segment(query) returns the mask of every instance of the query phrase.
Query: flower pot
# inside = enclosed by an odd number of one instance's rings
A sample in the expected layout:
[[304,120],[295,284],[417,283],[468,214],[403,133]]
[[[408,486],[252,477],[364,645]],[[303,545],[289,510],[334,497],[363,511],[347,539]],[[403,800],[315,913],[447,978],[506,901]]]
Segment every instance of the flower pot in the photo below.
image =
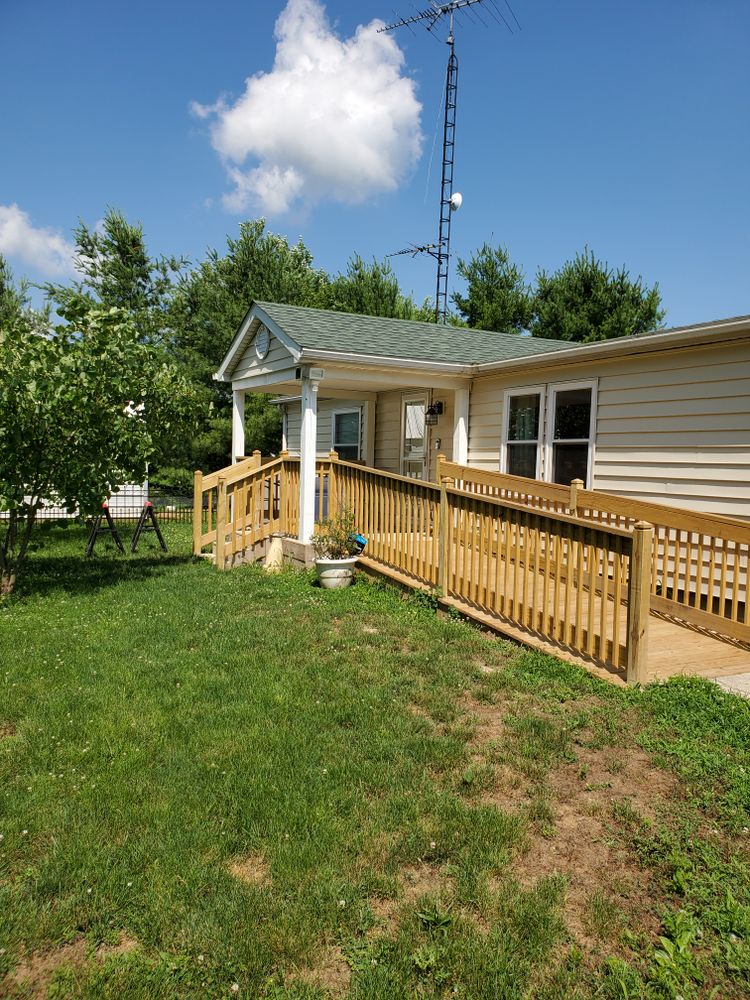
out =
[[317,576],[321,587],[325,589],[341,589],[350,585],[353,579],[353,573],[357,558],[357,556],[337,559],[319,558],[315,561]]

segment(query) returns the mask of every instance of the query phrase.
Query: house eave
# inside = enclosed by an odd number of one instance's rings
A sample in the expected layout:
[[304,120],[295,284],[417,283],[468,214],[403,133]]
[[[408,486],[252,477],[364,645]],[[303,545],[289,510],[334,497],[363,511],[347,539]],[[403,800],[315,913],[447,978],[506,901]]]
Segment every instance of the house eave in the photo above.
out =
[[625,337],[589,344],[573,345],[569,350],[559,350],[501,361],[485,362],[473,366],[473,373],[478,376],[523,369],[531,366],[593,361],[617,356],[642,354],[660,350],[714,343],[750,335],[750,317],[746,316],[729,320],[680,328],[639,336]]

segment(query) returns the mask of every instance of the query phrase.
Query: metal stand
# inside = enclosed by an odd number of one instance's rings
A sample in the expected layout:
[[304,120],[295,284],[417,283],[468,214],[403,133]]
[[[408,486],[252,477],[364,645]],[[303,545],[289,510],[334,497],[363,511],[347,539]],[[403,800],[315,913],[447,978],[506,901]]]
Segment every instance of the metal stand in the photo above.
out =
[[142,535],[147,532],[154,532],[163,551],[168,551],[167,546],[160,530],[152,504],[147,501],[144,506],[138,521],[131,543],[130,549],[131,553],[135,553],[139,542]]
[[[86,551],[86,557],[91,557],[94,551],[95,544],[99,536],[105,534],[110,534],[120,552],[125,555],[125,550],[118,532],[106,502],[102,506],[102,512],[95,519],[88,541]],[[107,521],[106,526],[101,525],[104,518]]]

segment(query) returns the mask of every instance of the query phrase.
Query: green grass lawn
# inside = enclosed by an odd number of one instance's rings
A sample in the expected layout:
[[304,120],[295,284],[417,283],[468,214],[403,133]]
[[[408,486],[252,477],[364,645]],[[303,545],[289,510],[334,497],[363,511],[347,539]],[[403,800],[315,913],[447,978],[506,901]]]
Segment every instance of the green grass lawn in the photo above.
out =
[[82,528],[48,529],[18,596],[0,614],[0,996],[74,998],[256,997],[260,998],[399,997],[519,998],[737,998],[750,996],[750,705],[700,681],[678,681],[637,692],[615,689],[568,665],[484,635],[464,622],[436,614],[427,596],[410,597],[362,579],[346,592],[321,591],[303,574],[266,575],[252,567],[221,574],[189,555],[188,528],[168,528],[169,555],[145,546],[138,556],[119,557],[100,544],[96,558],[85,561]]

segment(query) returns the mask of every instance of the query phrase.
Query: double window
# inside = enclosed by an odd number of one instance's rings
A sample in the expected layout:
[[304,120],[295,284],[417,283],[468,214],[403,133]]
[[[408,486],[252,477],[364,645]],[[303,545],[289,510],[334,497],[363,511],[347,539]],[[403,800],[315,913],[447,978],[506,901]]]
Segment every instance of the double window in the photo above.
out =
[[580,479],[589,487],[591,483],[595,426],[596,386],[595,382],[581,382],[529,387],[517,390],[509,390],[505,393],[503,442],[501,458],[501,470],[507,473],[567,485],[574,479]]
[[361,419],[362,413],[361,408],[333,411],[333,439],[332,444],[333,448],[338,454],[340,459],[344,461],[359,461],[361,457]]

